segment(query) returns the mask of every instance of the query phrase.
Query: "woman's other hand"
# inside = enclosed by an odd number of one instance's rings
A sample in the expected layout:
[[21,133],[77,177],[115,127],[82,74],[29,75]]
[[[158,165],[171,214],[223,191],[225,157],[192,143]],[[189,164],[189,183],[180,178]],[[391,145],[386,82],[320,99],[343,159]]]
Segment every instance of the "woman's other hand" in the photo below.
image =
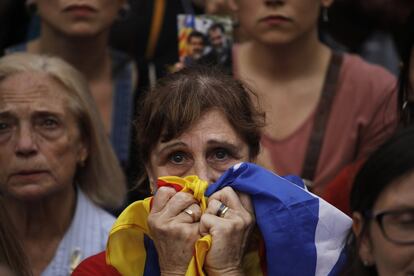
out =
[[201,215],[201,209],[191,194],[183,192],[176,192],[173,188],[161,187],[153,197],[153,203],[151,211],[148,217],[148,224],[152,238],[158,253],[160,269],[162,275],[184,275],[187,270],[190,261],[193,254],[195,242],[200,238],[199,229],[199,222]]
[[[231,187],[227,187],[211,195],[208,201],[208,207],[205,213],[201,216],[200,223],[200,232],[202,236],[209,234],[212,236],[212,245],[206,257],[205,263],[204,267],[208,275],[243,275],[242,262],[249,238],[251,232],[255,223],[254,213],[250,198],[244,194],[237,194]],[[229,208],[219,217],[217,214],[222,203]]]

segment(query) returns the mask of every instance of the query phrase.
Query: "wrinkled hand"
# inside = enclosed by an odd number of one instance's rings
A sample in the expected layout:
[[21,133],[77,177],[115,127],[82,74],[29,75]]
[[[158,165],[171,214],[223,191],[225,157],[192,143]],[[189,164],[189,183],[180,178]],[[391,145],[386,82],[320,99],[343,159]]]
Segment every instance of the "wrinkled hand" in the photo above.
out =
[[[163,275],[184,275],[187,270],[190,261],[193,254],[195,242],[200,238],[199,229],[199,222],[201,215],[201,210],[196,201],[191,194],[183,192],[176,192],[173,188],[161,187],[153,197],[153,203],[151,211],[148,217],[148,224],[152,238],[158,254],[161,273]],[[186,209],[190,209],[192,214],[184,212]]]
[[[242,262],[249,238],[255,223],[254,213],[250,198],[244,194],[237,194],[231,187],[227,187],[209,196],[207,211],[201,216],[200,223],[200,232],[202,236],[209,234],[212,236],[212,245],[206,257],[204,267],[208,275],[242,275]],[[216,214],[222,202],[229,208],[223,217],[218,217]]]

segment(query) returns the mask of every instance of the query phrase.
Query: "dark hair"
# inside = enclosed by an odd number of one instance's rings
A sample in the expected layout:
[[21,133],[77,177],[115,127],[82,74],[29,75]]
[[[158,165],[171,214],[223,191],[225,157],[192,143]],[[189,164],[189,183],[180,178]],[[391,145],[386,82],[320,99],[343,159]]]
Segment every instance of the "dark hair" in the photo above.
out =
[[414,87],[410,87],[410,82],[409,78],[410,72],[410,62],[411,54],[414,44],[414,11],[408,18],[404,28],[403,34],[404,34],[399,42],[399,47],[402,61],[402,65],[399,77],[399,90],[398,99],[399,109],[401,112],[401,119],[403,124],[406,125],[410,124],[413,119],[412,117],[414,113],[409,111],[414,111],[414,103],[408,103],[408,96],[410,92]]
[[198,31],[192,31],[187,38],[187,43],[191,43],[190,42],[193,37],[201,38],[203,42],[203,44],[206,44],[206,38],[204,34]]
[[257,111],[251,98],[254,94],[239,81],[223,73],[219,69],[199,66],[193,66],[167,76],[159,81],[155,87],[148,92],[142,102],[141,111],[136,122],[138,137],[138,145],[143,163],[147,164],[151,152],[159,141],[168,141],[179,136],[188,129],[205,113],[215,109],[221,111],[238,134],[247,144],[249,148],[249,156],[252,160],[258,155],[260,147],[261,128],[264,124],[264,114]]
[[17,275],[21,275],[24,276],[28,275],[32,275],[27,257],[24,253],[23,248],[20,242],[16,236],[16,231],[8,214],[7,213],[5,204],[3,201],[2,195],[0,195],[0,261],[0,266],[2,265],[9,269]]
[[[367,223],[370,219],[366,216],[372,209],[381,193],[396,180],[401,178],[414,171],[414,147],[412,146],[414,139],[414,127],[410,127],[400,131],[393,136],[373,153],[368,159],[356,176],[350,197],[350,208],[352,213],[356,212],[360,213],[364,220],[361,233],[361,237],[367,234]],[[360,239],[356,239],[355,235],[351,232],[348,237],[348,267],[352,272],[347,275],[377,275],[375,267],[365,267],[362,263],[358,256],[359,245]]]
[[220,29],[222,33],[225,33],[225,29],[223,25],[224,24],[219,23],[215,23],[211,25],[208,29],[208,33],[213,30],[218,29]]

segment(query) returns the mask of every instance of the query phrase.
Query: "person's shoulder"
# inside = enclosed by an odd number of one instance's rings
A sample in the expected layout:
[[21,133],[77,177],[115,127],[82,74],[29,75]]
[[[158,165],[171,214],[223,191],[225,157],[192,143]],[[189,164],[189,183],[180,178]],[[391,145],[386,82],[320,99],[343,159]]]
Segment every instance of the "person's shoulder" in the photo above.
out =
[[116,276],[121,275],[113,266],[109,265],[106,264],[105,255],[105,251],[87,258],[80,263],[73,272],[71,276],[83,275],[81,276],[86,276],[90,275],[92,276],[96,275],[107,276]]
[[340,75],[340,85],[346,90],[351,93],[350,91],[361,96],[371,97],[375,95],[376,98],[381,97],[380,95],[387,96],[387,97],[395,92],[397,88],[397,80],[395,76],[386,69],[379,65],[369,63],[359,56],[354,54],[344,54],[343,62]]
[[4,51],[6,55],[14,53],[22,52],[26,52],[27,50],[27,43],[21,43],[19,44],[13,45],[5,49]]
[[390,72],[385,68],[379,65],[370,63],[358,55],[354,54],[344,53],[343,64],[342,72],[346,74],[350,77],[356,78],[364,80],[375,80],[376,83],[384,83],[389,82],[396,83],[396,77]]
[[79,193],[79,199],[78,203],[82,203],[83,209],[85,209],[85,213],[86,213],[86,209],[88,209],[88,216],[93,216],[94,223],[98,223],[100,225],[95,225],[95,227],[99,227],[102,232],[107,234],[110,230],[116,218],[108,212],[101,207],[97,205],[85,194],[81,191]]

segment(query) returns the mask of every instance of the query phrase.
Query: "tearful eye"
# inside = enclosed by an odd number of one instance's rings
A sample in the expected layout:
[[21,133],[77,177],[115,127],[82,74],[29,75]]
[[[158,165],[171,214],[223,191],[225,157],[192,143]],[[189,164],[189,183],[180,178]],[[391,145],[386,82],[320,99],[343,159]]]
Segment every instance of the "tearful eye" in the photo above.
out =
[[219,160],[222,160],[227,159],[228,155],[229,155],[227,151],[228,150],[223,149],[219,149],[214,152],[214,157]]
[[6,123],[1,123],[0,121],[0,131],[7,129],[9,125]]
[[173,162],[175,164],[182,164],[185,160],[185,154],[181,152],[177,152],[179,153],[175,153],[171,154],[169,158],[171,162]]
[[42,126],[48,128],[54,128],[58,126],[58,121],[54,119],[50,118],[47,118],[42,121]]

